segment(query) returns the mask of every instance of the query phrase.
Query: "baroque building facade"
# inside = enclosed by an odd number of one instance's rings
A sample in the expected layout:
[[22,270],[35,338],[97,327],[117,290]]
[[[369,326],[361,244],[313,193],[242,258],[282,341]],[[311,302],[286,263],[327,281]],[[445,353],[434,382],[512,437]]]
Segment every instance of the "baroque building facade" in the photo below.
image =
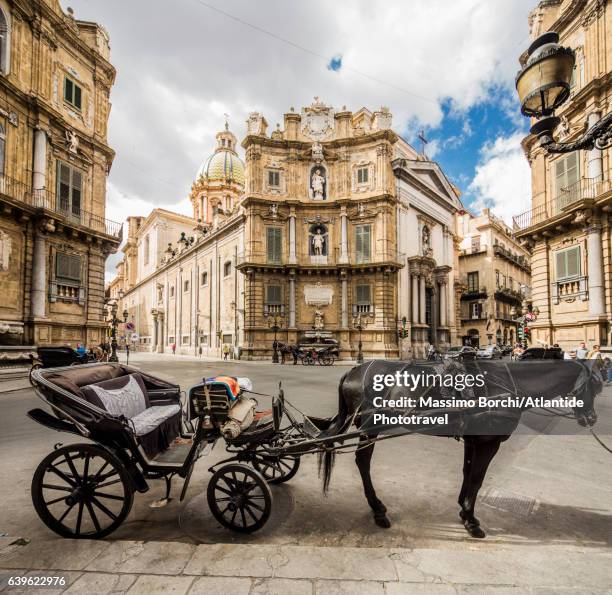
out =
[[115,154],[107,142],[107,123],[110,109],[109,94],[115,78],[115,68],[111,65],[108,34],[99,24],[74,19],[73,11],[63,12],[57,0],[0,0],[0,285],[0,344],[99,344],[106,331],[104,308],[104,269],[106,256],[118,248],[121,238],[121,225],[105,220],[106,179]]
[[[490,345],[514,345],[518,340],[518,324],[515,320],[521,313],[523,302],[531,302],[531,283],[529,253],[518,241],[509,227],[486,208],[479,217],[465,211],[457,213],[457,233],[460,239],[458,259],[461,294],[458,303],[458,315],[461,325],[461,344],[476,347]],[[512,315],[513,307],[516,313]]]
[[[564,349],[575,348],[582,341],[607,347],[611,346],[612,298],[612,232],[610,217],[612,198],[610,149],[572,152],[568,154],[548,154],[539,146],[533,136],[529,134],[522,143],[532,171],[532,209],[514,218],[514,229],[517,236],[531,252],[533,305],[539,309],[538,319],[530,324],[534,341],[549,344],[557,343]],[[556,132],[560,141],[569,142],[581,135],[584,130],[612,110],[612,47],[609,41],[612,34],[612,9],[606,0],[548,0],[537,5],[528,18],[533,39],[548,30],[558,32],[562,45],[571,47],[576,55],[570,99],[556,111],[562,122]]]
[[[315,99],[311,106],[284,114],[284,126],[268,133],[266,119],[259,113],[250,114],[244,141],[245,162],[238,156],[236,137],[226,128],[217,135],[217,149],[201,166],[191,191],[194,218],[184,221],[185,229],[173,228],[174,238],[163,250],[154,243],[150,227],[154,219],[168,225],[170,214],[154,212],[145,220],[130,218],[125,257],[111,291],[122,292],[124,308],[139,309],[139,316],[131,311],[140,345],[163,352],[175,344],[178,352],[218,356],[223,345],[230,344],[247,359],[269,358],[274,339],[286,343],[337,341],[342,358],[355,358],[360,340],[366,357],[404,358],[424,355],[429,343],[444,347],[456,340],[454,259],[456,238],[454,214],[462,207],[457,194],[437,164],[419,154],[392,130],[389,110],[336,110]],[[144,263],[143,248],[150,252],[148,269]]]

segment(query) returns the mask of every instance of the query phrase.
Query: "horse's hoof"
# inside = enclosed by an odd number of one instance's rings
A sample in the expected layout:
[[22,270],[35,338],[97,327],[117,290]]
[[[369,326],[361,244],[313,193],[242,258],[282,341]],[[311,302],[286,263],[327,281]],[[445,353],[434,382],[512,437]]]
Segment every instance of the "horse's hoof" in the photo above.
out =
[[391,526],[390,520],[389,520],[387,516],[383,514],[382,516],[375,516],[374,518],[375,522],[379,527],[384,528],[390,528]]
[[465,522],[464,525],[467,531],[471,537],[481,539],[486,537],[486,533],[482,529],[479,524],[469,523]]

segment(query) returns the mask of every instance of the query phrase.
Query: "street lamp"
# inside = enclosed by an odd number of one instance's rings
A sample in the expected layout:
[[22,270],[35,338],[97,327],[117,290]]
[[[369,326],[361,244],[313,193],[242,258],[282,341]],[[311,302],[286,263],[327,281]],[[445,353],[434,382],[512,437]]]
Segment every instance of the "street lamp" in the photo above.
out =
[[512,306],[510,313],[513,321],[517,323],[521,330],[522,338],[523,348],[527,348],[526,330],[528,327],[528,322],[537,320],[540,312],[537,306],[530,311],[528,306],[526,297],[524,297],[521,306],[521,316],[517,316],[518,312],[516,307]]
[[363,330],[371,321],[372,314],[359,312],[356,305],[353,310],[353,316],[352,314],[353,324],[354,328],[359,332],[358,351],[356,362],[360,364],[364,362],[362,347],[362,334]]
[[281,328],[280,324],[284,316],[282,308],[277,311],[276,309],[271,313],[267,305],[264,310],[264,316],[268,321],[268,325],[270,329],[274,331],[272,363],[279,363],[278,348],[277,337],[277,333]]
[[[107,307],[110,313],[111,339],[111,354],[108,360],[110,362],[118,362],[117,349],[118,345],[117,340],[117,328],[120,322],[121,321],[117,318],[118,304],[116,300],[107,301]],[[124,310],[123,314],[124,322],[126,322],[128,317],[128,311]]]
[[575,61],[574,51],[559,44],[559,35],[555,32],[547,32],[536,39],[527,49],[527,58],[515,79],[516,88],[521,102],[521,111],[524,116],[538,118],[529,131],[538,138],[540,145],[549,153],[565,153],[583,149],[604,149],[612,146],[612,111],[593,125],[574,142],[556,143],[553,134],[561,119],[554,115],[554,111],[568,99],[570,94],[570,84]]

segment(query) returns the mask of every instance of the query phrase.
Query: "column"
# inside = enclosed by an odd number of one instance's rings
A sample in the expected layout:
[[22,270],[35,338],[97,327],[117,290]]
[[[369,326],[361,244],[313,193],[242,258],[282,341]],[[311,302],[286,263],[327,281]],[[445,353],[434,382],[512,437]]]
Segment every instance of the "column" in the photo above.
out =
[[46,132],[41,129],[37,129],[34,134],[34,146],[33,169],[33,174],[32,181],[34,193],[35,206],[46,206],[41,202],[43,199],[42,192],[35,191],[42,191],[46,186],[46,172],[47,150],[47,141]]
[[158,316],[158,342],[155,350],[159,353],[163,353],[164,349],[164,335],[165,337],[164,328],[164,316],[162,312]]
[[295,288],[295,277],[291,276],[290,275],[289,282],[289,328],[295,328],[296,324],[296,311]]
[[420,295],[419,304],[420,308],[419,309],[419,323],[425,324],[426,318],[426,314],[425,305],[426,297],[425,278],[422,274],[419,279],[420,291],[419,290]]
[[343,329],[347,329],[349,325],[348,318],[348,281],[346,277],[341,278],[341,325]]
[[32,271],[31,308],[31,315],[35,318],[44,318],[46,313],[46,238],[40,230],[36,230],[34,239]]
[[411,292],[412,314],[412,323],[415,324],[419,322],[419,296],[418,279],[418,275],[413,273],[411,276],[411,284],[412,288]]
[[296,219],[295,212],[292,208],[289,220],[289,262],[294,265],[297,261],[296,256]]
[[[587,166],[588,178],[595,179],[594,184],[601,181],[602,171],[602,149],[594,148],[587,152]],[[600,112],[594,112],[588,115],[588,126],[589,128],[600,120]],[[592,188],[594,193],[597,186]],[[593,194],[590,198],[593,198],[597,195]]]
[[347,218],[346,207],[341,207],[341,231],[340,254],[340,263],[348,263],[348,223]]
[[587,258],[589,293],[589,314],[592,316],[597,316],[605,314],[605,305],[603,275],[602,242],[601,225],[597,222],[587,228]]
[[439,301],[440,309],[439,318],[440,326],[445,327],[447,326],[447,285],[445,281],[442,281],[439,286]]
[[152,315],[153,315],[153,338],[152,342],[151,351],[156,351],[158,342],[158,315],[155,311]]

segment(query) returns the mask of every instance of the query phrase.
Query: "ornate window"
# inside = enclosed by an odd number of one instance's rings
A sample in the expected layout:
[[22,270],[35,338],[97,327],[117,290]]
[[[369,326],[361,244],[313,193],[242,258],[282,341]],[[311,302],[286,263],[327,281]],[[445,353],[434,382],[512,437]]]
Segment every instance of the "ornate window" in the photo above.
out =
[[373,186],[375,174],[375,167],[374,163],[363,160],[352,165],[352,190],[355,192],[365,192],[371,190]]
[[224,277],[228,277],[231,274],[232,270],[232,265],[231,261],[226,261],[224,264],[223,270],[224,272]]
[[64,79],[64,101],[66,102],[76,109],[80,111],[82,108],[82,88],[74,81],[70,78],[66,76]]
[[0,7],[0,72],[5,75],[9,73],[10,69],[10,28],[6,13],[2,7]]
[[555,188],[556,207],[557,211],[574,202],[580,198],[580,190],[578,182],[580,177],[579,162],[579,152],[574,152],[557,158],[554,162]]
[[266,259],[269,264],[281,264],[282,258],[282,230],[277,227],[266,227]]
[[271,187],[280,187],[280,172],[276,170],[268,170],[268,185]]
[[359,185],[368,183],[369,171],[367,167],[359,167],[357,170],[357,182]]
[[208,275],[207,271],[203,271],[202,273],[201,271],[200,280],[201,286],[206,286],[208,283]]
[[371,258],[371,225],[357,225],[355,229],[356,249],[356,260],[357,264],[370,262]]
[[66,215],[80,219],[81,215],[82,199],[83,175],[82,171],[58,160],[57,165],[57,207],[59,211]]
[[472,253],[475,253],[480,252],[481,248],[481,244],[480,240],[481,240],[480,236],[472,236],[471,241],[471,249]]
[[355,299],[354,312],[355,314],[362,313],[370,313],[372,309],[372,288],[370,284],[361,283],[356,285],[355,290]]
[[82,260],[80,255],[57,251],[54,256],[55,266],[50,282],[50,294],[49,298],[51,302],[55,302],[59,300],[64,301],[77,302],[83,306],[85,302],[85,288],[82,283],[83,276],[82,271]]
[[581,273],[581,251],[580,246],[573,246],[569,248],[557,251],[555,255],[555,261],[556,281],[565,280],[577,277],[579,277]]

